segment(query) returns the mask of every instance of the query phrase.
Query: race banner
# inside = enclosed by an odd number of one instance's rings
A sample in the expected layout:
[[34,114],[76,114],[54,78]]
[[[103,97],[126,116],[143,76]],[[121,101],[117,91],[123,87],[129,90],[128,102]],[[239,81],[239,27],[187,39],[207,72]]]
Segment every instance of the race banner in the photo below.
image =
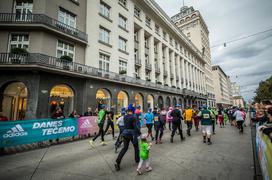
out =
[[78,135],[95,135],[93,134],[98,133],[99,127],[98,129],[97,120],[97,116],[85,116],[87,117],[82,117],[78,118]]
[[26,144],[31,143],[60,138],[76,136],[78,133],[78,128],[77,119],[69,118],[57,120],[53,119],[44,119],[34,120],[20,121],[16,121],[0,122],[0,148],[5,147],[14,146],[22,144]]

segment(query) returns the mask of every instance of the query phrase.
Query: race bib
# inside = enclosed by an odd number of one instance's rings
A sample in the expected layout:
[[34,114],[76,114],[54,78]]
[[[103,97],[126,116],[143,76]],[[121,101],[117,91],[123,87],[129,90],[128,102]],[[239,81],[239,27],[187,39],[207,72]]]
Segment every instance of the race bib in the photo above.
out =
[[206,119],[210,118],[210,115],[208,114],[203,114],[203,118]]
[[154,121],[158,121],[158,117],[156,115],[154,118]]

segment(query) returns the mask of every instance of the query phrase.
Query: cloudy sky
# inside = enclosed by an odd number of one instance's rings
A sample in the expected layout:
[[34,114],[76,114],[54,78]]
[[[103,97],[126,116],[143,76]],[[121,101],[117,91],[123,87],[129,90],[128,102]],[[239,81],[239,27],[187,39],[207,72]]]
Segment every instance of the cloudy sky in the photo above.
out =
[[[231,76],[231,80],[237,82],[241,87],[242,94],[246,100],[250,99],[254,96],[254,92],[257,87],[259,82],[266,79],[272,75],[272,0],[201,0],[185,0],[185,5],[191,6],[200,11],[207,24],[210,34],[210,42],[211,46],[220,45],[211,49],[212,55],[212,63],[220,65],[227,75]],[[183,0],[155,0],[165,11],[170,16],[172,16],[179,12],[179,10],[183,3]],[[227,44],[227,46],[223,48],[223,43],[241,38],[253,34],[271,29],[270,31],[242,40]]]

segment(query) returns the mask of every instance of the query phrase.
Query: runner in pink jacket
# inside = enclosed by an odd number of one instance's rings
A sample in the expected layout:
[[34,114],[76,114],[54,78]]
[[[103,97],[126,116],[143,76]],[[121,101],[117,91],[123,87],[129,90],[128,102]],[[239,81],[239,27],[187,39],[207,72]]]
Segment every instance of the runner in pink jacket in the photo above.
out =
[[166,120],[169,124],[169,130],[171,130],[171,126],[173,117],[171,115],[172,110],[173,112],[173,107],[169,107],[169,109],[166,116]]

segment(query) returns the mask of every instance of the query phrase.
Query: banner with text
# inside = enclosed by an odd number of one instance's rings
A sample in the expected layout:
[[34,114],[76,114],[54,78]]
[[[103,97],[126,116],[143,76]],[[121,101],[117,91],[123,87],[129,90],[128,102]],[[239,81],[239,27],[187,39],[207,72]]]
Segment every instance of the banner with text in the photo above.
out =
[[38,142],[46,140],[68,137],[76,136],[78,133],[78,128],[77,119],[69,118],[57,120],[53,119],[42,119],[36,120],[18,121],[0,122],[0,147],[4,147],[15,146],[17,145]]
[[95,135],[93,134],[98,133],[97,116],[85,116],[87,117],[82,117],[78,118],[78,135]]

